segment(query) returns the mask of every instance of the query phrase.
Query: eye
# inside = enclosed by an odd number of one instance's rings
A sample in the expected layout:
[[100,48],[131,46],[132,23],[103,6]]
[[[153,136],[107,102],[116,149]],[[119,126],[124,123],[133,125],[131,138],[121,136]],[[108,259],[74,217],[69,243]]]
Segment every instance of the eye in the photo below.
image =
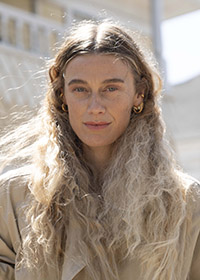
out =
[[113,86],[110,86],[106,88],[105,91],[109,92],[113,92],[118,90],[118,88]]
[[75,89],[74,87],[72,91],[75,92],[81,93],[86,92],[87,92],[87,89],[83,87],[75,87]]

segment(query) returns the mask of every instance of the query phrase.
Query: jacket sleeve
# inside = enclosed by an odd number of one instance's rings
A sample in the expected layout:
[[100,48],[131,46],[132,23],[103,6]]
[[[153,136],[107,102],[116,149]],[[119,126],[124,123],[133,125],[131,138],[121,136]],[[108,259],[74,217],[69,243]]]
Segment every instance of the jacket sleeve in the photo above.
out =
[[192,263],[191,267],[189,280],[200,280],[200,232],[197,240],[196,245],[194,252]]
[[16,178],[6,179],[6,180],[1,178],[0,181],[0,280],[15,280],[15,260],[17,252],[20,246],[20,235],[18,221],[18,213],[17,208],[23,198],[24,195],[22,191],[22,185],[18,184]]
[[195,245],[193,253],[192,261],[188,280],[200,280],[200,184],[197,182],[195,185],[194,190],[193,203],[194,207],[193,216],[193,232],[196,232],[196,234],[192,237],[196,236],[195,241]]

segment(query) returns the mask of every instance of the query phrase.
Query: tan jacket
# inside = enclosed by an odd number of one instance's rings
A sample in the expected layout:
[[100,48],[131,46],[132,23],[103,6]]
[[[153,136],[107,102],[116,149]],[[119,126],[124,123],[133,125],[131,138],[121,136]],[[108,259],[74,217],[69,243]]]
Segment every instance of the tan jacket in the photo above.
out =
[[[20,239],[20,232],[24,225],[19,213],[20,207],[25,197],[25,192],[27,189],[27,172],[21,169],[21,171],[14,172],[9,172],[1,177],[0,198],[0,280],[45,280],[40,278],[39,273],[36,275],[29,272],[25,268],[17,271],[15,269],[15,261],[18,255],[21,242]],[[188,188],[190,189],[187,200],[191,207],[193,213],[191,227],[189,231],[190,237],[190,245],[185,255],[185,263],[181,280],[200,280],[200,187],[190,179],[188,179]],[[88,280],[83,259],[78,256],[76,249],[69,246],[67,254],[69,258],[65,258],[63,268],[61,279],[58,279],[53,269],[49,267],[48,276],[48,280]],[[120,280],[144,280],[140,272],[140,265],[136,259],[129,262],[127,261],[121,264],[119,269]],[[73,232],[70,238],[75,238],[75,232]],[[180,245],[184,240],[180,241]]]

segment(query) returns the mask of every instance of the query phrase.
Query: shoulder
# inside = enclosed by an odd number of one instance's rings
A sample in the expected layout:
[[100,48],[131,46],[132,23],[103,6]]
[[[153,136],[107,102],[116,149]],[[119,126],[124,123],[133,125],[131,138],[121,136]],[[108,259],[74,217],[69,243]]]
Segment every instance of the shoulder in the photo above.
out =
[[21,239],[20,230],[25,226],[25,222],[23,214],[24,201],[26,200],[26,196],[28,188],[28,185],[30,174],[26,168],[14,169],[16,170],[9,171],[0,175],[0,224],[1,222],[0,231],[0,248],[1,252],[5,252],[0,257],[0,263],[3,258],[3,262],[10,263],[8,262],[14,263],[16,255],[20,246]]
[[28,165],[22,167],[10,170],[4,173],[0,174],[0,186],[3,186],[4,184],[8,184],[13,181],[20,181],[26,179],[29,175],[30,177],[31,171],[31,166],[30,165],[26,166]]
[[195,224],[198,224],[199,229],[200,227],[200,182],[194,178],[188,175],[186,175],[184,174],[183,178],[185,191],[186,199],[186,207],[188,211],[192,216],[192,219]]
[[8,171],[7,172],[0,175],[0,206],[4,206],[4,207],[9,204],[13,204],[16,205],[22,201],[23,201],[28,190],[28,187],[30,175],[31,166],[24,166],[24,167]]
[[194,202],[200,202],[200,182],[196,179],[186,174],[184,174],[183,178],[184,182],[184,186],[186,195],[186,198],[193,201]]
[[179,181],[180,186],[181,185],[184,192],[186,196],[186,200],[188,198],[198,199],[196,200],[200,199],[200,182],[198,180],[191,176],[186,173],[184,173],[181,171],[177,170],[176,173],[177,177]]

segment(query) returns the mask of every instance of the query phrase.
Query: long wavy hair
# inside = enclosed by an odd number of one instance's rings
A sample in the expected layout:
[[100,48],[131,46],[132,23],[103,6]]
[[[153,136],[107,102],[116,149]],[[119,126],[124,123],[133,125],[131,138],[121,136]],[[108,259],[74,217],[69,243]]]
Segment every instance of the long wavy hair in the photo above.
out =
[[[7,161],[14,162],[19,160],[32,165],[28,183],[30,191],[24,209],[27,226],[22,233],[22,254],[19,264],[23,264],[30,268],[41,266],[55,266],[59,275],[64,257],[67,253],[68,241],[75,248],[84,261],[89,278],[97,280],[119,279],[118,268],[121,262],[137,257],[143,269],[143,279],[160,280],[181,280],[181,270],[183,265],[184,247],[178,247],[180,235],[181,229],[186,220],[184,183],[179,175],[173,155],[164,136],[165,131],[158,100],[162,85],[161,80],[153,64],[149,62],[134,40],[134,35],[119,26],[108,21],[98,22],[85,21],[71,28],[49,69],[49,89],[46,95],[44,103],[37,116],[4,137],[1,142]],[[131,67],[137,91],[144,88],[144,110],[139,114],[131,113],[130,122],[124,134],[119,137],[113,145],[112,155],[104,172],[99,175],[85,160],[82,149],[82,144],[71,128],[69,121],[68,113],[63,111],[61,93],[64,87],[64,80],[63,76],[67,63],[77,56],[87,54],[103,54],[116,56]],[[16,153],[12,155],[9,150],[15,142]],[[70,239],[73,229],[76,237]]]

